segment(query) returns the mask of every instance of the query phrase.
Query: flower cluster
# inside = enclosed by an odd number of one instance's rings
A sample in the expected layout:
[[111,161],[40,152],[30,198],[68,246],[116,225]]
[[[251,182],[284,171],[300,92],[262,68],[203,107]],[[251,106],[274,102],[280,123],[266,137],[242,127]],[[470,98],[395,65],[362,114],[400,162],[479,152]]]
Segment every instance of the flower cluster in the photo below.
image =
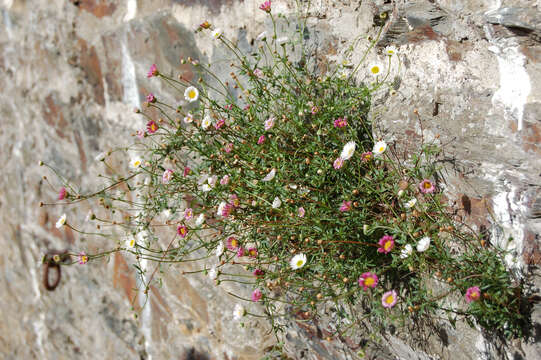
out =
[[[151,93],[144,108],[137,112],[145,117],[146,125],[136,143],[145,149],[131,159],[130,175],[118,181],[134,192],[122,199],[133,207],[116,205],[117,198],[106,191],[97,193],[105,209],[116,210],[116,206],[130,219],[123,224],[128,230],[125,245],[117,247],[141,259],[174,262],[205,260],[199,272],[205,273],[217,287],[224,281],[236,281],[249,287],[249,292],[242,298],[252,306],[266,305],[268,316],[278,316],[272,310],[274,301],[287,302],[295,309],[317,316],[321,304],[327,301],[361,303],[372,309],[370,319],[374,324],[385,323],[385,316],[403,317],[414,311],[420,316],[440,309],[441,299],[430,295],[424,282],[434,278],[444,280],[448,292],[464,294],[468,307],[462,312],[493,329],[505,322],[515,332],[520,322],[511,315],[498,318],[495,312],[518,308],[511,292],[512,280],[499,261],[479,240],[479,236],[455,221],[446,207],[447,199],[440,184],[435,159],[439,153],[434,144],[420,144],[420,151],[406,162],[396,155],[395,146],[388,138],[374,137],[368,115],[372,92],[383,86],[385,69],[379,64],[365,68],[365,73],[376,76],[362,83],[355,83],[348,63],[328,76],[315,73],[286,52],[288,37],[262,34],[256,41],[261,43],[250,56],[238,56],[241,52],[222,30],[205,21],[199,27],[199,32],[234,52],[237,63],[227,79],[208,75],[216,64],[202,65],[195,59],[182,60],[199,73],[197,83],[166,75],[153,64],[148,71],[149,81],[163,80],[182,100],[182,104],[166,104]],[[174,245],[157,252],[154,241],[168,231],[174,236]],[[238,303],[232,315],[237,321],[250,313]],[[258,7],[270,16],[273,23],[271,1],[266,1]],[[73,198],[63,189],[58,194],[59,200]],[[57,222],[58,229],[67,224],[64,214]],[[461,256],[450,251],[450,247],[462,249]]]

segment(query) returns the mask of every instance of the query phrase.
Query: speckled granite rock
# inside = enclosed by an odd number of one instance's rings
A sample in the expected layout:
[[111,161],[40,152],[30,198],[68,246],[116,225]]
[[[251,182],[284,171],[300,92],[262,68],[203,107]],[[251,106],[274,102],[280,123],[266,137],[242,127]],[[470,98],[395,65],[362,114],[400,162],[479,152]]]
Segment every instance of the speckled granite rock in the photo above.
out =
[[[247,50],[253,38],[270,25],[254,0],[183,0],[123,0],[41,1],[5,0],[0,3],[2,34],[0,41],[0,83],[1,151],[4,166],[0,179],[0,236],[3,296],[1,301],[0,352],[5,359],[60,359],[78,357],[92,359],[259,359],[275,341],[266,322],[250,319],[242,327],[231,319],[234,302],[222,284],[218,287],[205,277],[181,275],[186,268],[169,268],[163,277],[163,287],[152,287],[150,300],[137,320],[134,316],[136,282],[130,259],[118,254],[101,263],[63,268],[61,284],[54,292],[46,292],[41,283],[41,257],[48,249],[95,250],[107,244],[54,226],[58,216],[65,211],[69,220],[88,227],[84,217],[93,204],[83,204],[80,208],[38,207],[38,201],[53,201],[57,193],[41,176],[48,173],[37,165],[42,159],[53,164],[71,181],[83,189],[96,189],[96,175],[106,170],[94,159],[97,154],[130,139],[130,135],[144,124],[132,112],[149,90],[174,102],[180,96],[145,78],[149,64],[157,63],[161,71],[194,76],[178,59],[188,56],[216,62],[225,55],[210,39],[195,35],[193,30],[204,18],[216,24]],[[384,91],[377,96],[372,114],[379,126],[374,131],[400,149],[414,149],[420,138],[440,140],[449,159],[442,183],[473,226],[491,228],[492,240],[515,251],[508,265],[530,277],[538,288],[539,276],[528,272],[541,264],[540,240],[541,226],[541,47],[537,35],[541,1],[520,0],[457,0],[395,1],[313,0],[308,19],[310,49],[320,72],[342,59],[353,37],[375,35],[373,24],[381,11],[389,11],[388,28],[394,34],[368,55],[368,62],[384,61],[381,45],[395,44],[402,67],[390,70],[395,82],[396,96]],[[362,336],[327,340],[333,314],[316,323],[305,323],[292,316],[283,339],[286,355],[295,359],[351,359],[360,357],[378,359],[455,359],[540,358],[540,308],[534,310],[533,340],[505,345],[462,323],[455,329],[442,322],[436,330],[381,335],[377,341]],[[274,10],[294,18],[293,1],[273,0]],[[353,63],[361,57],[366,42],[352,52]],[[114,166],[123,167],[127,159],[114,157]],[[49,175],[54,188],[60,185]],[[513,243],[501,241],[511,235]]]

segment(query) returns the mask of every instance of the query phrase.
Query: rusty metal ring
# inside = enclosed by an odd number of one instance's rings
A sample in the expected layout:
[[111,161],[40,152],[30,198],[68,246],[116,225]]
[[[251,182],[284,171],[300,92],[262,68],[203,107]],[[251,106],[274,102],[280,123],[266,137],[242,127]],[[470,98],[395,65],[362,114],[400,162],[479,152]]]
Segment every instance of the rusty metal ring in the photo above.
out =
[[[47,291],[54,291],[57,286],[59,285],[61,278],[61,269],[60,264],[49,262],[45,262],[44,265],[43,280],[43,284]],[[57,275],[53,283],[49,283],[49,271],[51,268],[55,268],[57,273]]]

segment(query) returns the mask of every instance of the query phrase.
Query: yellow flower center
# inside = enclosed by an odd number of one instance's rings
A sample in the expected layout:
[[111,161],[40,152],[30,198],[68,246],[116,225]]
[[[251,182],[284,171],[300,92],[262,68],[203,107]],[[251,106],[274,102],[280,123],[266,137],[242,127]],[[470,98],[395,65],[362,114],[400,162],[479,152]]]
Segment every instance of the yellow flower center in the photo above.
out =
[[298,266],[296,267],[301,267],[303,264],[303,260],[301,259],[299,259],[296,264]]
[[371,72],[374,74],[378,74],[380,71],[379,67],[377,66],[375,66],[371,68]]
[[137,167],[142,163],[139,161],[135,161],[134,164],[135,167]]
[[235,239],[231,241],[231,245],[234,249],[235,248],[238,246],[238,241]]
[[82,256],[81,260],[84,264],[85,263],[88,261],[88,257],[86,256]]
[[365,285],[369,287],[373,285],[374,283],[374,278],[370,277],[366,278],[365,277],[364,284]]
[[429,182],[425,182],[423,186],[425,189],[428,189],[432,187],[431,183]]
[[195,90],[190,90],[188,93],[189,98],[193,99],[194,98],[196,97],[196,93]]
[[382,145],[378,150],[380,153],[384,152],[385,149]]
[[134,247],[135,243],[135,239],[131,239],[129,245],[130,247]]
[[471,293],[470,296],[473,300],[477,300],[480,296],[480,293],[476,291],[475,291]]
[[392,294],[390,294],[390,296],[389,294],[385,300],[386,303],[388,304],[392,304],[394,302],[394,298]]
[[390,250],[388,249],[392,246],[392,242],[391,241],[387,241],[384,245],[384,249],[386,250]]

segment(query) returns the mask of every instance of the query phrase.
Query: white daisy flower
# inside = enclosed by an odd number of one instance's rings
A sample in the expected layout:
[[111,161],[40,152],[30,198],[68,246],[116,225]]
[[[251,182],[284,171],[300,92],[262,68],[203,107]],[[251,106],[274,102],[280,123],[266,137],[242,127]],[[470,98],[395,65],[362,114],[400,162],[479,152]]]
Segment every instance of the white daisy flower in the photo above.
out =
[[135,237],[130,237],[126,240],[125,244],[126,248],[130,249],[135,247],[136,245],[136,241]]
[[201,186],[201,191],[206,192],[208,192],[212,190],[212,187],[208,184],[206,183]]
[[281,37],[277,39],[276,38],[276,43],[279,45],[283,45],[288,42],[289,38],[288,40],[288,37],[283,36],[285,37]]
[[340,157],[345,160],[349,160],[353,155],[355,151],[356,147],[356,143],[353,141],[351,141],[345,144],[341,153]]
[[217,276],[218,275],[217,270],[215,266],[214,266],[208,271],[208,275],[210,279],[215,280],[216,280]]
[[347,71],[340,71],[338,75],[339,78],[343,80],[346,80],[348,76],[349,75]]
[[260,181],[266,182],[270,181],[274,178],[276,173],[276,169],[274,168]]
[[139,168],[141,166],[142,162],[141,158],[137,157],[133,159],[132,159],[130,163],[130,165],[134,168]]
[[417,251],[419,252],[423,252],[427,250],[430,245],[431,240],[430,237],[422,237],[418,242],[416,246]]
[[216,215],[218,216],[222,216],[223,211],[225,208],[227,204],[225,201],[223,201],[219,204]]
[[236,304],[233,311],[233,315],[234,319],[238,321],[239,320],[246,314],[246,312],[243,306],[239,304]]
[[278,208],[280,207],[282,203],[280,199],[277,197],[275,197],[272,204],[272,208]]
[[404,259],[408,257],[412,254],[413,250],[413,248],[410,244],[406,244],[404,248],[401,250],[400,257],[402,259]]
[[385,141],[378,141],[374,146],[372,151],[375,156],[376,156],[380,155],[386,151],[387,147],[387,145]]
[[95,158],[96,161],[104,161],[105,157],[106,157],[106,153],[104,152],[102,152],[98,154]]
[[267,33],[268,32],[264,31],[262,32],[257,36],[256,40],[258,41],[265,40],[267,37]]
[[395,55],[397,51],[395,47],[393,46],[388,46],[385,51],[388,56],[390,56]]
[[215,251],[217,257],[219,257],[224,253],[224,249],[225,249],[224,245],[222,241],[220,241]]
[[185,123],[192,123],[194,119],[192,114],[190,113],[189,113],[183,118],[185,119],[183,119]]
[[60,228],[65,225],[67,217],[66,214],[63,214],[58,220],[56,223],[56,228]]
[[206,115],[202,121],[201,123],[201,127],[204,129],[207,129],[212,123],[212,121],[209,115]]
[[216,183],[218,178],[217,175],[213,175],[211,176],[207,179],[208,184],[213,188],[214,186],[215,188]]
[[201,213],[197,218],[195,222],[196,227],[197,226],[201,226],[205,221],[205,214],[203,213]]
[[306,264],[307,260],[306,255],[302,253],[294,256],[290,261],[290,265],[293,270],[296,270],[303,267]]
[[199,92],[197,88],[193,86],[191,86],[185,89],[184,96],[186,101],[193,102],[197,100],[199,96]]
[[216,29],[212,32],[212,35],[214,39],[218,39],[222,36],[222,32],[221,29],[218,28]]
[[380,64],[373,64],[369,66],[369,71],[371,75],[376,76],[380,75],[383,69]]
[[413,208],[416,204],[417,203],[417,199],[416,198],[412,198],[412,199],[406,202],[405,206],[408,210],[409,209]]

